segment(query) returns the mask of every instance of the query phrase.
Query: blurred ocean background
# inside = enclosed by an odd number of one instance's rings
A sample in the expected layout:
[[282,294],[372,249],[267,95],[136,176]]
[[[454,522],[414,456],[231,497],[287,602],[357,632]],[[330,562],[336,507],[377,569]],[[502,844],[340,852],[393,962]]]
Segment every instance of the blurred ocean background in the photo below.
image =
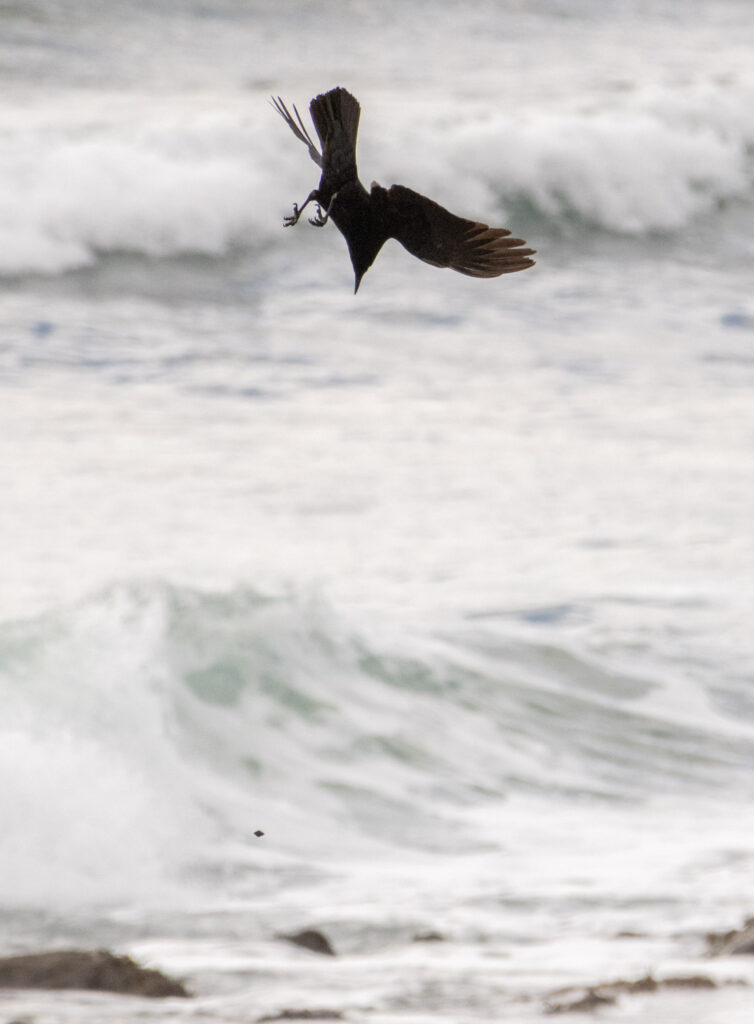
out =
[[[56,947],[110,947],[185,978],[197,997],[184,1004],[77,995],[2,994],[2,1021],[250,1021],[288,1009],[330,1009],[356,1024],[542,1022],[553,989],[626,977],[691,973],[754,982],[752,963],[706,960],[704,933],[739,926],[754,904],[754,6],[745,0],[478,0],[472,4],[391,0],[0,0],[0,955]],[[389,242],[355,296],[345,242],[333,227],[283,229],[282,218],[317,184],[318,170],[267,103],[272,93],[306,111],[311,96],[342,84],[363,104],[358,155],[363,182],[404,183],[463,215],[510,227],[538,251],[536,268],[485,282],[428,267]],[[624,1022],[750,1024],[754,997],[744,987],[626,997],[602,1016]],[[278,934],[308,927],[324,930],[339,956],[321,958],[278,941]]]

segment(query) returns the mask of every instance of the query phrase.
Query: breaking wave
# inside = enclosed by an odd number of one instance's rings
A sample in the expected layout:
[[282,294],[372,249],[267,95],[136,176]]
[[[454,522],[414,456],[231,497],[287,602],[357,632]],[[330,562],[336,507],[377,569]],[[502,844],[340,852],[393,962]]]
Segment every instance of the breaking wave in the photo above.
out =
[[476,626],[443,636],[407,634],[387,625],[344,618],[315,595],[270,599],[249,590],[210,594],[155,583],[114,587],[72,607],[0,628],[0,773],[5,781],[0,796],[0,901],[57,901],[69,894],[116,899],[125,891],[206,859],[218,843],[254,857],[256,827],[273,834],[276,850],[319,852],[331,849],[334,833],[343,850],[371,844],[453,850],[457,815],[518,792],[549,800],[641,800],[654,793],[732,792],[747,784],[754,756],[750,727],[722,706],[679,721],[671,709],[696,705],[689,682],[628,673],[603,656]]
[[[312,187],[317,170],[258,93],[147,98],[132,95],[91,98],[90,94],[72,95],[21,110],[0,107],[0,275],[53,274],[91,265],[107,253],[124,252],[159,258],[195,254],[219,258],[237,249],[264,249],[280,238],[281,216]],[[751,204],[754,179],[754,82],[707,80],[692,85],[630,89],[575,106],[532,106],[515,113],[483,114],[460,103],[417,112],[406,102],[398,113],[387,98],[373,95],[363,119],[360,158],[366,180],[402,181],[465,213],[476,211],[491,218],[529,210],[554,224],[574,218],[595,231],[634,235],[650,232],[680,232],[695,220],[734,200]],[[492,100],[487,110],[505,108]]]

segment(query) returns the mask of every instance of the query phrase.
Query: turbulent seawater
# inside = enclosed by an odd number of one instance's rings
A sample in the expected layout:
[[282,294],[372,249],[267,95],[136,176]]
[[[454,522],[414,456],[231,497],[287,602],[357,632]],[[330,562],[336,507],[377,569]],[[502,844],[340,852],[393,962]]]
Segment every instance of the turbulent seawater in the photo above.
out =
[[[357,1024],[543,1020],[553,990],[648,973],[754,980],[751,963],[705,959],[705,932],[735,927],[754,911],[754,291],[754,18],[743,0],[436,3],[31,0],[0,4],[0,954],[67,946],[110,947],[184,978],[197,997],[183,1005],[98,996],[4,993],[0,1018],[53,1022],[162,1020],[249,1021],[287,1009],[335,1010]],[[333,227],[282,229],[282,217],[316,185],[317,169],[266,101],[272,93],[300,106],[330,86],[345,85],[361,100],[361,178],[413,186],[458,213],[509,226],[539,252],[532,271],[481,282],[426,266],[389,242],[356,295],[344,241]],[[752,994],[726,984],[717,990],[622,997],[603,1017],[627,1022],[749,1024]],[[339,957],[319,959],[276,938],[309,926],[326,932]]]

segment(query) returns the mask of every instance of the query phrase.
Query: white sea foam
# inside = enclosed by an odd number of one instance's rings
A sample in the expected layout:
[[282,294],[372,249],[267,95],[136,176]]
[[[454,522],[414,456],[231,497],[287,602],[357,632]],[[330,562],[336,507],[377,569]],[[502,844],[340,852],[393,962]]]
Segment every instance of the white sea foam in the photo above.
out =
[[[275,831],[277,849],[300,850],[302,834],[310,855],[327,852],[335,829],[341,853],[379,846],[439,851],[474,847],[473,830],[455,828],[460,813],[495,805],[516,792],[543,794],[552,808],[559,799],[642,800],[657,793],[733,790],[740,786],[752,759],[750,731],[730,728],[724,707],[714,718],[700,699],[698,718],[683,722],[671,700],[669,713],[646,704],[647,691],[663,689],[659,678],[632,677],[585,653],[477,629],[464,638],[442,641],[348,622],[317,599],[268,601],[248,590],[212,595],[156,585],[114,587],[74,607],[3,629],[0,635],[0,774],[5,781],[0,796],[0,897],[15,902],[114,899],[205,859],[210,841],[248,843],[255,822]],[[681,680],[670,688],[689,691]]]
[[[452,126],[428,123],[422,127],[418,147],[402,137],[396,148],[408,153],[423,152],[422,173],[436,190],[447,190],[449,182],[463,181],[463,195],[469,207],[482,201],[489,212],[494,202],[510,207],[516,201],[525,201],[547,218],[575,217],[595,229],[628,234],[681,230],[702,214],[712,212],[725,200],[753,201],[754,169],[749,152],[754,138],[754,82],[704,82],[696,86],[638,88],[582,102],[541,104],[518,113],[490,113],[468,121],[461,107]],[[411,165],[396,153],[397,173],[410,175]]]
[[[704,932],[737,926],[748,914],[752,875],[751,390],[752,24],[739,0],[651,0],[442,3],[167,0],[160,3],[36,0],[3,6],[0,40],[0,483],[0,890],[6,950],[110,945],[188,979],[197,1015],[239,1023],[297,1006],[380,1020],[549,1020],[543,1005],[555,987],[653,974],[743,974],[743,965],[704,960]],[[358,162],[364,182],[404,182],[460,213],[510,225],[540,252],[533,271],[489,283],[435,270],[390,245],[354,300],[342,240],[333,228],[282,230],[281,217],[316,184],[318,170],[266,101],[278,91],[303,112],[314,93],[341,83],[363,103]],[[622,998],[609,1016],[722,1024],[751,1017],[747,988]],[[86,995],[16,993],[0,997],[0,1018],[135,1022],[145,1005]],[[279,932],[322,927],[341,955],[321,960],[274,939]],[[176,1015],[171,1002],[148,1010],[157,1021]],[[432,931],[447,942],[411,942]]]
[[264,192],[279,170],[273,153],[266,160],[261,154],[264,138],[246,118],[240,103],[233,115],[218,106],[205,109],[167,101],[155,110],[146,100],[79,107],[73,100],[38,112],[0,114],[4,153],[0,163],[0,270],[7,274],[31,272],[53,273],[91,264],[100,254],[121,251],[157,256],[191,253],[214,256],[225,254],[235,245],[255,246],[267,239],[280,222],[270,218]]
[[[317,169],[259,95],[229,94],[177,99],[112,101],[66,97],[42,110],[0,110],[0,274],[54,273],[91,264],[102,254],[124,251],[150,256],[224,255],[234,248],[266,246],[280,236],[281,217],[294,199],[300,200],[317,181]],[[476,114],[461,104],[452,110],[434,108],[420,121],[409,103],[399,111],[377,95],[371,110],[367,95],[361,152],[365,175],[407,183],[467,212],[499,217],[524,202],[552,221],[576,217],[594,229],[630,234],[679,230],[729,200],[751,201],[754,173],[749,152],[754,139],[754,84],[705,81],[696,87],[638,89],[586,105],[539,104],[516,114]]]

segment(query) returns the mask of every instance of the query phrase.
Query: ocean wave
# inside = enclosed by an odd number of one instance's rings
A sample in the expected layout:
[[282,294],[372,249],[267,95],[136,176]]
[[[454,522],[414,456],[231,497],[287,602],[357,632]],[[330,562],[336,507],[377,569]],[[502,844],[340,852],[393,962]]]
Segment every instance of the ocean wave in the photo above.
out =
[[0,274],[11,275],[32,272],[52,274],[94,264],[103,253],[127,252],[148,256],[172,256],[184,254],[225,255],[236,246],[253,247],[268,240],[281,221],[271,219],[265,193],[282,169],[265,133],[258,133],[239,103],[234,111],[181,99],[151,106],[147,100],[103,100],[100,106],[89,104],[80,109],[73,100],[47,104],[22,116],[15,111],[0,112],[0,134],[4,152],[0,162]]
[[658,680],[616,670],[609,661],[553,644],[479,631],[453,637],[405,635],[383,625],[345,619],[315,595],[270,599],[247,589],[212,595],[157,583],[114,587],[75,606],[0,629],[0,776],[0,896],[15,901],[82,891],[116,897],[123,886],[149,885],[163,868],[199,861],[217,840],[254,847],[254,828],[274,829],[278,849],[328,849],[335,829],[343,846],[361,842],[447,850],[471,840],[452,825],[464,810],[522,791],[549,800],[637,800],[658,792],[718,791],[736,786],[751,771],[752,747],[748,734],[731,735],[723,708],[692,725],[673,719],[662,699],[653,710],[650,695],[663,687]]
[[487,113],[474,115],[461,106],[446,112],[445,119],[429,119],[411,127],[391,125],[381,136],[391,140],[391,172],[404,179],[418,170],[422,182],[440,201],[450,203],[448,183],[462,182],[465,203],[490,215],[529,209],[556,230],[564,222],[575,221],[589,230],[632,236],[661,232],[681,232],[699,217],[714,212],[726,202],[754,200],[754,80],[702,80],[671,86],[638,86],[619,91],[571,97],[566,101],[528,106],[513,112],[491,100]]
[[[177,96],[156,100],[146,98],[67,96],[22,111],[0,107],[0,275],[53,274],[94,264],[105,253],[124,252],[161,257],[192,253],[220,257],[238,248],[265,248],[281,237],[281,218],[316,182],[317,169],[259,95]],[[401,181],[464,213],[498,219],[526,207],[554,225],[575,218],[592,230],[637,236],[648,232],[678,232],[728,201],[751,202],[754,177],[754,82],[705,79],[695,84],[637,89],[558,104],[532,106],[515,113],[485,113],[461,103],[423,108],[421,118],[408,102],[398,112],[388,96],[365,97],[360,154],[365,180]]]
[[637,90],[574,109],[558,109],[514,120],[505,115],[492,119],[487,125],[468,129],[459,149],[472,155],[471,162],[487,185],[504,200],[510,196],[525,202],[542,215],[557,220],[574,218],[595,229],[629,235],[681,231],[697,218],[732,200],[751,202],[754,197],[754,82],[746,85],[706,82],[672,89],[655,87]]

